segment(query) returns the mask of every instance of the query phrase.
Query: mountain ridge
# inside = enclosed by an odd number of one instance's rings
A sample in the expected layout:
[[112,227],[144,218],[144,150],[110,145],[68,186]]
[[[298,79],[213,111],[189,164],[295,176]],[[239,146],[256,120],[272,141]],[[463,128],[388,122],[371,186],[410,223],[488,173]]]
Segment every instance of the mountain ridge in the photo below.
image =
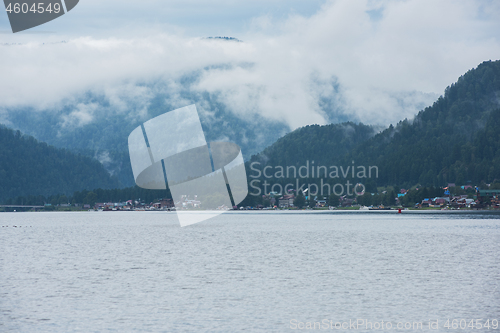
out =
[[15,131],[0,124],[0,201],[18,196],[39,195],[48,196],[56,194],[72,195],[76,191],[85,189],[118,187],[121,185],[116,178],[111,177],[99,162],[89,157],[75,154],[66,149],[56,148],[27,135],[22,135],[20,131]]

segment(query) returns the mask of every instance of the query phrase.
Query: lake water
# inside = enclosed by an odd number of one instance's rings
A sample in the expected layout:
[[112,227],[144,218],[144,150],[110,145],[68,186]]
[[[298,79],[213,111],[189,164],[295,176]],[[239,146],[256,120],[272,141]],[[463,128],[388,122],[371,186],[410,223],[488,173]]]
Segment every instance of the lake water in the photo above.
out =
[[[317,323],[316,331],[369,332],[418,332],[499,331],[493,329],[494,320],[500,320],[500,215],[492,213],[443,213],[325,212],[230,212],[215,219],[184,228],[179,227],[173,213],[160,212],[8,213],[0,213],[0,332],[293,332]],[[471,319],[489,320],[490,329],[446,329],[446,319],[465,319],[468,326]],[[345,328],[357,320],[364,320],[360,326]],[[404,329],[414,323],[417,328]]]

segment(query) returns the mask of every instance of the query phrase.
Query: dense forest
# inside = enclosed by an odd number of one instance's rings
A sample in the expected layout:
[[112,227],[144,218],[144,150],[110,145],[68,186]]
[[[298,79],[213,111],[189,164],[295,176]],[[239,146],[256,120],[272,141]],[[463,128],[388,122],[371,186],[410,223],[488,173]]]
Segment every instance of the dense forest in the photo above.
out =
[[376,134],[375,129],[371,126],[349,122],[339,124],[332,124],[323,126],[317,125],[311,125],[300,128],[286,135],[257,155],[252,156],[249,163],[258,162],[262,164],[276,166],[297,166],[302,165],[306,160],[315,161],[317,165],[322,164],[334,165],[342,160],[345,155],[360,144],[365,142]]
[[30,136],[25,136],[18,132],[0,125],[0,202],[12,197],[32,195],[48,196],[57,193],[69,195],[79,190],[98,188],[115,188],[120,186],[118,180],[112,177],[108,173],[98,161],[89,157],[77,155],[65,149],[59,149],[38,141]]
[[346,156],[344,162],[354,160],[379,166],[380,171],[379,184],[409,186],[416,184],[441,186],[451,182],[461,186],[468,182],[478,184],[482,181],[489,183],[500,177],[499,121],[500,111],[500,61],[481,63],[476,69],[469,71],[456,82],[446,89],[444,96],[440,97],[433,105],[423,110],[412,120],[405,120],[387,129],[359,146]]

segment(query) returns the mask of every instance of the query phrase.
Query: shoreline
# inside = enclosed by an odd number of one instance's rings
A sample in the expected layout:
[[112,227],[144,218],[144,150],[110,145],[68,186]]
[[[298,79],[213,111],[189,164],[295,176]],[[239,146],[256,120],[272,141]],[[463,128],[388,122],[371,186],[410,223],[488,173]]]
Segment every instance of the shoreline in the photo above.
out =
[[[422,210],[414,209],[403,210],[399,213],[398,209],[388,210],[372,210],[338,209],[336,210],[228,210],[222,213],[225,214],[293,214],[329,214],[333,215],[338,214],[399,214],[403,215],[414,214],[438,214],[442,215],[455,214],[479,214],[500,215],[500,210],[494,209],[469,209],[451,210],[429,209]],[[153,210],[142,211],[136,210],[100,211],[90,210],[55,210],[53,211],[27,211],[5,212],[0,212],[0,214],[36,213],[100,213],[108,215],[114,213],[164,213],[171,214],[177,211]],[[194,210],[192,211],[180,211],[185,213],[189,212],[196,214],[210,212],[214,212],[217,210],[210,210],[206,211],[200,210]]]

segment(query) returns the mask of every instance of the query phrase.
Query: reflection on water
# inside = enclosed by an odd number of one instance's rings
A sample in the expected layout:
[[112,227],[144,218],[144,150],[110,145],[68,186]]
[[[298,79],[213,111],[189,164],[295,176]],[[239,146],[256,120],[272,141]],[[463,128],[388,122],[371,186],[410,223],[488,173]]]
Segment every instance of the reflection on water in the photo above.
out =
[[0,331],[14,332],[177,331],[203,332],[207,331],[230,332],[244,331],[281,332],[291,331],[291,321],[312,322],[327,319],[334,322],[360,319],[398,322],[440,320],[440,332],[446,319],[500,318],[500,218],[499,214],[357,213],[320,213],[232,212],[187,228],[180,228],[174,215],[166,212],[90,212],[82,213],[0,213]]

